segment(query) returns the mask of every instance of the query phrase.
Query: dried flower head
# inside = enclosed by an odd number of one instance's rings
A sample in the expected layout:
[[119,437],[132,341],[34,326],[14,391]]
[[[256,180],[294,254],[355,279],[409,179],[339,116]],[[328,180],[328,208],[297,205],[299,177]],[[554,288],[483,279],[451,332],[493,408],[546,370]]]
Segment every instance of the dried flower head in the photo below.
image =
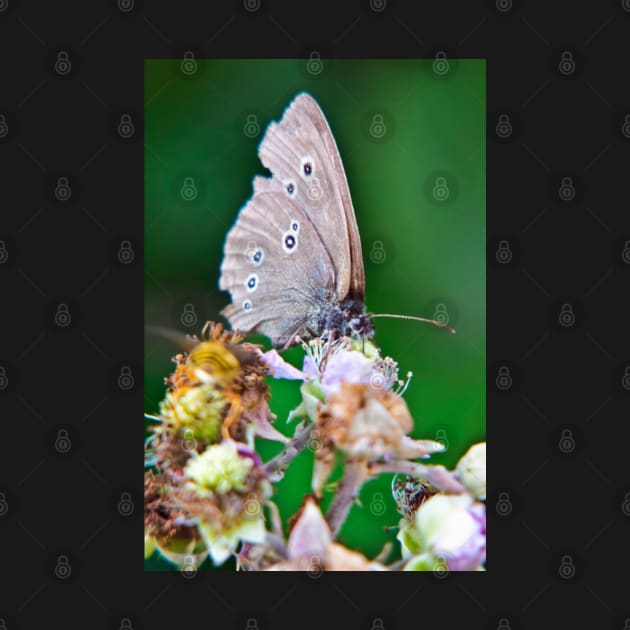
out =
[[145,473],[144,500],[145,557],[150,556],[156,548],[162,556],[171,562],[181,567],[192,557],[196,563],[201,563],[207,554],[205,545],[197,528],[187,523],[188,514],[185,510],[173,503],[172,494],[173,487],[166,481],[166,476],[149,471]]
[[358,457],[373,460],[396,452],[404,436],[414,426],[406,404],[402,398],[391,392],[368,385],[342,382],[338,391],[331,396],[321,410],[318,420],[318,426],[323,435],[330,437],[334,444],[352,458]]

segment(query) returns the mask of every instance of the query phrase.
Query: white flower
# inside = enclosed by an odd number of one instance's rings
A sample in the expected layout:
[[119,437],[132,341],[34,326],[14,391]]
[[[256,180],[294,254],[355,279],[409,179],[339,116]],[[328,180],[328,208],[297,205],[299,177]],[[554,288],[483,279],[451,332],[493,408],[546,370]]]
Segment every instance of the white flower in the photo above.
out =
[[413,521],[402,521],[398,537],[403,547],[404,556],[412,558],[406,570],[425,570],[438,560],[443,560],[450,571],[462,571],[479,570],[485,561],[486,545],[486,521],[484,505],[474,501],[468,493],[459,495],[436,495],[430,498],[419,507]]
[[223,527],[218,528],[209,523],[199,523],[198,528],[206,544],[212,560],[215,565],[223,564],[235,550],[240,541],[259,544],[265,542],[266,532],[264,520],[260,515],[252,517],[245,517],[229,528]]

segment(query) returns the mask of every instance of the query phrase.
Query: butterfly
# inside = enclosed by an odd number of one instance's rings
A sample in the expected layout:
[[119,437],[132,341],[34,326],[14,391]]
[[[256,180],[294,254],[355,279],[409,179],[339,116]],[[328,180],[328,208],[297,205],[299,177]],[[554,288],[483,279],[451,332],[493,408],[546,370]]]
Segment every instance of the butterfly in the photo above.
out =
[[271,177],[254,176],[253,194],[241,210],[226,238],[219,287],[231,294],[231,303],[222,312],[233,328],[247,333],[256,332],[266,335],[276,347],[286,348],[296,343],[298,338],[306,339],[327,334],[365,339],[374,336],[374,326],[364,304],[365,278],[360,237],[346,176],[338,148],[324,114],[312,96],[302,91],[287,107],[280,121],[270,123],[259,147],[258,155],[263,165],[271,171]]

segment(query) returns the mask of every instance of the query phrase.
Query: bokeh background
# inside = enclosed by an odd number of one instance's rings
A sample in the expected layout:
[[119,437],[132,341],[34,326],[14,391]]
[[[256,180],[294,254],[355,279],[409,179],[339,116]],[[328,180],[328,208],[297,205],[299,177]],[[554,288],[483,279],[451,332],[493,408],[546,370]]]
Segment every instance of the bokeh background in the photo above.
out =
[[[251,193],[254,174],[268,174],[257,157],[257,148],[269,121],[278,120],[293,97],[302,90],[310,92],[321,105],[337,141],[346,172],[361,234],[366,272],[366,303],[370,312],[446,317],[458,332],[454,336],[427,324],[391,319],[375,319],[377,345],[398,362],[402,375],[411,370],[414,374],[405,397],[415,421],[413,437],[442,440],[449,448],[432,461],[452,467],[472,443],[485,439],[485,64],[483,60],[216,60],[145,60],[145,324],[166,326],[185,333],[199,333],[206,320],[224,321],[219,314],[230,298],[217,289],[224,237]],[[391,497],[391,474],[367,482],[341,533],[341,541],[371,557],[380,551],[386,541],[395,539],[395,531],[386,529],[400,520]],[[163,378],[171,371],[175,347],[147,335],[145,342],[145,409],[155,413],[164,394]],[[310,488],[313,454],[308,448],[293,463],[274,494],[285,524]],[[278,430],[290,435],[294,427],[286,424],[287,413],[300,402],[297,382],[272,381],[272,405]],[[174,568],[156,555],[145,562],[147,570],[170,570]],[[274,456],[280,445],[259,440],[258,447],[264,459]],[[303,351],[295,347],[284,355],[299,366]],[[331,480],[338,479],[342,470],[340,462]],[[213,569],[208,560],[201,569]],[[270,345],[259,336],[252,340]],[[233,569],[232,562],[219,569]]]

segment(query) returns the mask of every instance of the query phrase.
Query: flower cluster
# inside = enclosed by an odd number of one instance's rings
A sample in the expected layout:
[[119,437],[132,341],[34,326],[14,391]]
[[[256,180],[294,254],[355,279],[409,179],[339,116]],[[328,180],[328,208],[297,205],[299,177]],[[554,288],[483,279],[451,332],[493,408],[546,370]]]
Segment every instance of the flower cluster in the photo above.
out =
[[447,471],[441,467],[427,467],[423,479],[431,479],[429,487],[408,476],[402,485],[399,480],[393,487],[402,516],[398,536],[406,563],[405,570],[467,571],[472,570],[484,570],[486,554],[486,514],[485,510],[486,486],[486,442],[474,445],[460,460],[454,472]]
[[[174,357],[176,369],[166,380],[167,390],[158,415],[153,416],[146,448],[145,511],[145,555],[156,549],[174,564],[198,566],[208,555],[216,566],[235,556],[239,570],[298,570],[314,575],[331,570],[434,570],[439,563],[449,570],[484,570],[485,552],[485,444],[472,447],[454,470],[418,462],[445,448],[437,441],[412,439],[413,420],[403,396],[411,376],[399,380],[398,365],[368,340],[323,338],[301,343],[306,353],[301,370],[286,362],[275,349],[267,352],[210,322],[200,338],[189,338],[187,351]],[[392,496],[402,517],[398,526],[402,560],[385,566],[386,551],[371,560],[335,540],[365,482],[384,473],[396,473]],[[274,483],[283,478],[296,455],[308,445],[316,452],[310,494],[306,495],[298,512],[288,519],[288,531],[273,498]],[[267,377],[300,381],[301,402],[288,419],[300,419],[290,439],[274,428]],[[344,458],[344,472],[325,515],[320,507],[323,491],[339,454]],[[281,453],[263,463],[255,448],[255,436],[283,443]]]

